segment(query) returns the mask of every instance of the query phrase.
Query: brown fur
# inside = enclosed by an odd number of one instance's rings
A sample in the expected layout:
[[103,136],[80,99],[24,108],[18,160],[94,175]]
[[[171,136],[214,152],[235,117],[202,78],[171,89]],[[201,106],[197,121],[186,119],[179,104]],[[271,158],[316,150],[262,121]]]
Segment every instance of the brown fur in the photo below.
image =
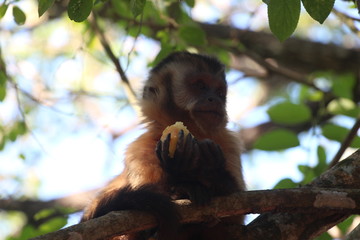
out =
[[[110,182],[86,210],[84,214],[83,220],[91,219],[102,201],[121,189],[128,186],[134,190],[147,185],[156,185],[164,192],[166,192],[167,182],[166,174],[163,169],[158,158],[155,153],[155,149],[163,131],[166,127],[173,124],[177,121],[182,121],[197,140],[210,139],[221,147],[225,160],[225,168],[235,180],[237,185],[236,190],[244,190],[245,186],[241,170],[240,153],[240,145],[238,140],[232,132],[226,129],[227,117],[225,110],[226,93],[227,89],[224,71],[224,66],[215,59],[205,56],[182,52],[171,55],[152,70],[144,88],[143,97],[140,103],[142,110],[147,131],[131,144],[129,146],[126,152],[124,171]],[[223,226],[219,225],[213,228],[201,226],[185,226],[179,238],[184,239],[224,239]],[[224,95],[224,102],[219,101],[200,103],[199,90],[193,90],[192,84],[197,84],[199,79],[208,87],[220,92],[219,96]],[[198,109],[208,111],[216,111],[217,115],[198,113]],[[222,178],[217,180],[221,182]]]

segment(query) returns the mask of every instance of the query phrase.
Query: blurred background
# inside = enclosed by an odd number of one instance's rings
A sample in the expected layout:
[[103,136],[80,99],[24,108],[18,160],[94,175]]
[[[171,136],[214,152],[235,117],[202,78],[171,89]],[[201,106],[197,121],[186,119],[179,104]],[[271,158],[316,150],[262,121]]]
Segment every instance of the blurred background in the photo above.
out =
[[[295,32],[291,38],[280,43],[269,30],[268,5],[260,0],[116,1],[95,1],[93,12],[86,21],[79,23],[70,20],[67,13],[67,1],[46,1],[52,6],[39,18],[38,4],[45,1],[26,0],[0,1],[0,208],[0,239],[25,239],[77,223],[81,214],[79,210],[91,197],[97,189],[122,170],[124,152],[127,145],[144,131],[133,96],[104,48],[108,44],[112,53],[119,61],[137,97],[141,95],[141,88],[150,68],[171,51],[186,50],[214,55],[227,65],[229,128],[237,132],[243,139],[244,152],[241,157],[248,190],[296,187],[307,183],[326,170],[359,116],[360,84],[359,61],[360,57],[359,14],[353,1],[336,1],[334,8],[323,24],[314,21],[303,7]],[[342,225],[323,235],[318,239],[341,239],[355,223],[351,217]],[[344,158],[360,146],[360,138],[356,135],[345,149]],[[133,3],[144,3],[138,14]]]

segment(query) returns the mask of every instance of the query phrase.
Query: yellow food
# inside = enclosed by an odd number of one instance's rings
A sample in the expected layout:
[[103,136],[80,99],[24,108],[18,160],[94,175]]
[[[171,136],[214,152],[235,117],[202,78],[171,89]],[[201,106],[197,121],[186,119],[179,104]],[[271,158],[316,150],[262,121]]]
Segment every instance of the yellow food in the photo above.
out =
[[183,122],[176,122],[176,123],[167,127],[163,132],[161,137],[161,141],[164,141],[169,133],[170,133],[169,155],[171,157],[175,156],[174,155],[178,139],[178,135],[181,129],[182,130],[184,131],[184,137],[186,136],[190,133],[188,129],[184,126]]

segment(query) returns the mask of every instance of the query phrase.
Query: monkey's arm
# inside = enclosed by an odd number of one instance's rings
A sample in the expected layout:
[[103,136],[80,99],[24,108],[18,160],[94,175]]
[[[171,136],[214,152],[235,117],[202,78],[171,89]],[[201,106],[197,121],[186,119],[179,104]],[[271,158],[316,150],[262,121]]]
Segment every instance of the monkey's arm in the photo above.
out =
[[238,189],[235,179],[231,175],[225,168],[225,159],[219,146],[210,140],[206,140],[198,141],[190,134],[184,137],[184,132],[180,130],[176,150],[173,158],[169,156],[169,149],[170,135],[163,141],[159,141],[157,145],[156,152],[174,194],[176,198],[187,197],[196,204],[203,205],[210,201],[212,197],[231,193]]

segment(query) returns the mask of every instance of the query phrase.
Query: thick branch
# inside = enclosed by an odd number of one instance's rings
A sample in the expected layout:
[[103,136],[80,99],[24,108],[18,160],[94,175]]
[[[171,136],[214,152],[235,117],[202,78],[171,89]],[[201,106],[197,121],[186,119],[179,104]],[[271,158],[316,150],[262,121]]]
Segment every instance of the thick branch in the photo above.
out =
[[[329,70],[341,72],[349,71],[354,72],[358,72],[358,63],[360,60],[360,49],[349,49],[333,44],[326,44],[295,38],[291,38],[282,43],[280,42],[271,34],[263,32],[254,32],[246,30],[237,29],[230,26],[214,24],[199,23],[202,28],[206,33],[209,38],[215,40],[219,39],[228,40],[236,40],[243,45],[250,51],[252,51],[263,58],[274,58],[283,66],[299,71],[308,73],[309,72],[324,70]],[[212,42],[216,45],[216,40]]]
[[[214,199],[208,207],[194,207],[187,201],[179,201],[179,210],[183,223],[196,222],[205,222],[211,219],[216,219],[229,216],[251,213],[259,213],[270,212],[262,215],[247,226],[245,230],[241,228],[234,229],[234,236],[241,236],[241,240],[264,239],[310,239],[352,214],[360,213],[360,190],[351,188],[357,188],[360,184],[360,150],[351,156],[323,174],[308,186],[298,189],[254,191],[237,193],[229,196]],[[86,239],[90,240],[107,238],[113,236],[155,227],[156,223],[155,219],[145,214],[126,211],[122,212],[112,213],[105,216],[52,233],[33,239],[35,240],[62,239],[78,236],[70,239]],[[330,188],[345,188],[343,189],[328,189]],[[102,230],[98,231],[100,225]]]
[[[266,239],[287,240],[312,239],[338,223],[342,221],[351,215],[349,212],[319,211],[315,211],[311,213],[276,213],[278,214],[269,213],[263,214],[256,219],[251,223],[247,227],[248,234],[247,239]],[[324,173],[306,187],[319,188],[341,188],[345,189],[352,188],[358,188],[360,185],[360,149],[345,160],[341,161],[332,168]],[[273,233],[273,237],[269,237],[269,233]]]
[[[308,212],[315,209],[337,210],[341,213],[360,213],[360,206],[355,203],[360,201],[360,190],[322,189],[302,188],[298,189],[265,190],[259,191],[240,192],[224,197],[220,197],[212,201],[211,204],[205,207],[196,207],[192,205],[186,200],[181,200],[177,201],[182,223],[201,222],[207,222],[209,218],[214,219],[221,218],[229,216],[242,215],[250,213],[262,213],[271,211],[280,212],[285,212],[294,210]],[[156,220],[152,217],[143,213],[127,211],[121,211],[119,212],[113,212],[100,218],[83,223],[40,237],[33,239],[40,240],[44,240],[49,239],[54,240],[66,239],[73,235],[81,235],[83,239],[91,240],[107,238],[116,235],[120,235],[137,231],[151,228],[156,226]],[[100,225],[103,229],[101,231],[97,230],[94,236],[94,229],[98,229]]]

